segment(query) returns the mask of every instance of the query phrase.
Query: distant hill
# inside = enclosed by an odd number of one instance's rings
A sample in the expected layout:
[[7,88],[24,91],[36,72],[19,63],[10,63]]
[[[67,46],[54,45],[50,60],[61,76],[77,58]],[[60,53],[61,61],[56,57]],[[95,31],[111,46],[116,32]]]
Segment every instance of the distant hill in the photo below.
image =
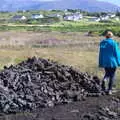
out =
[[109,12],[113,11],[111,12],[118,10],[120,10],[120,7],[116,5],[110,3],[97,1],[98,0],[61,0],[53,1],[49,2],[45,1],[44,2],[40,0],[4,0],[0,1],[0,11],[8,11],[25,10],[31,10],[46,9],[44,10],[53,9],[80,9],[85,10],[90,12],[103,11],[107,11],[105,12],[111,11]]

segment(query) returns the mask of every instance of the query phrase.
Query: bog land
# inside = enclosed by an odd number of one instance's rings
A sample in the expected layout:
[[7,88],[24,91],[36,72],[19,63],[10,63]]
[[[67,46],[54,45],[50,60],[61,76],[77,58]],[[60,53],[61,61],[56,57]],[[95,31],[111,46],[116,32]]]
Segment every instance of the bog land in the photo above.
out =
[[[16,64],[28,58],[29,57],[34,57],[32,56],[40,57],[53,60],[61,63],[64,64],[72,66],[78,69],[80,69],[80,71],[87,72],[90,74],[98,75],[101,79],[103,76],[103,70],[99,68],[98,67],[98,58],[99,46],[98,48],[99,42],[105,37],[96,35],[90,36],[89,37],[87,32],[41,32],[21,31],[7,31],[5,32],[0,32],[0,68],[3,69],[4,65],[9,66],[12,64]],[[117,86],[119,89],[120,85],[119,79],[120,75],[120,70],[118,70],[117,77]],[[120,39],[119,37],[114,37],[118,42]]]

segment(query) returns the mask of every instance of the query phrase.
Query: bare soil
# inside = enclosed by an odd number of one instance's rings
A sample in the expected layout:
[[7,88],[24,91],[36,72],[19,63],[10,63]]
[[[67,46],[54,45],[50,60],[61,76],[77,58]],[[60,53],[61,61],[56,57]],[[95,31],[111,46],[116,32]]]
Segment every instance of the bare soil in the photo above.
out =
[[[48,108],[40,109],[39,110],[32,113],[24,113],[18,114],[20,113],[13,115],[4,115],[0,117],[0,120],[120,120],[120,102],[118,102],[118,101],[120,97],[119,91],[117,94],[110,96],[104,95],[106,96],[94,97],[88,97],[85,101],[77,102],[72,103],[63,105],[58,105],[52,108]],[[106,113],[107,109],[109,113],[109,114]],[[117,114],[117,118],[116,116]]]

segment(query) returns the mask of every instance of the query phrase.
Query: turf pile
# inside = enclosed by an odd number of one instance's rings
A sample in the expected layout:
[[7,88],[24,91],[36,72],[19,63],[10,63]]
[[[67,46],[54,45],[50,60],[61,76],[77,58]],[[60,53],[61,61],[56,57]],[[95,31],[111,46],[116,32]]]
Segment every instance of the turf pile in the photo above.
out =
[[59,64],[55,62],[48,60],[34,57],[32,58],[28,58],[27,60],[20,63],[14,66],[6,67],[0,72],[0,110],[1,112],[10,113],[24,111],[28,110],[33,111],[37,109],[37,108],[46,107],[51,107],[58,104],[63,104],[75,101],[79,101],[85,99],[88,94],[96,94],[96,95],[100,93],[100,89],[99,80],[97,77],[91,76],[86,73],[83,73],[71,67]]

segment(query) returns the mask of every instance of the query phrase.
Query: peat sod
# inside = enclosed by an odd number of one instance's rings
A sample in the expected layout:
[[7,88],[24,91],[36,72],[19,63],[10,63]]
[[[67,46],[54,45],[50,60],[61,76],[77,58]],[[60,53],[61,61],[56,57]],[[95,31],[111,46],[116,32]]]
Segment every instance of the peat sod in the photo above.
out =
[[69,103],[75,101],[79,101],[85,99],[86,95],[88,95],[88,93],[100,93],[99,79],[96,77],[91,76],[86,73],[83,73],[76,70],[71,67],[59,64],[56,62],[39,58],[33,57],[34,58],[29,58],[29,59],[20,63],[15,66],[6,67],[5,65],[4,69],[0,73],[0,108],[1,112],[10,113],[23,111],[28,110],[33,111],[39,108],[44,107],[51,107],[58,104],[62,104]]
[[[89,96],[97,96],[101,95],[101,93],[100,80],[95,76],[88,75],[87,73],[83,73],[77,70],[70,66],[68,66],[62,65],[56,62],[44,59],[33,57],[34,58],[29,58],[26,60],[14,66],[12,64],[10,67],[6,67],[5,65],[4,69],[0,72],[0,112],[6,114],[12,113],[29,112],[33,112],[37,111],[41,109],[45,110],[46,108],[46,115],[48,110],[48,115],[51,108],[54,109],[57,105],[61,105],[69,103],[68,105],[73,105],[70,103],[76,104],[78,100],[79,101],[80,101],[81,106],[87,104],[82,101],[84,100],[88,102],[93,106],[93,102],[91,103],[89,102],[89,98],[94,100],[96,98],[88,97]],[[113,111],[108,107],[102,106],[101,105],[94,111],[99,110],[96,114],[92,114],[93,109],[90,109],[86,108],[85,111],[90,110],[81,117],[83,118],[77,118],[80,120],[107,120],[111,119],[111,120],[115,119],[118,120],[120,119],[119,112],[112,109]],[[111,97],[112,102],[115,102],[115,105],[119,103],[120,103],[120,99],[118,98],[117,97],[114,101]],[[80,112],[77,110],[72,110],[71,109],[72,113]],[[55,118],[52,118],[48,117],[50,118],[49,119],[53,119]],[[42,114],[42,110],[41,110],[41,114]],[[94,104],[94,105],[99,106],[95,104]],[[88,106],[91,108],[93,107]],[[47,120],[48,118],[46,119],[43,120]],[[76,101],[75,103],[73,102]]]

